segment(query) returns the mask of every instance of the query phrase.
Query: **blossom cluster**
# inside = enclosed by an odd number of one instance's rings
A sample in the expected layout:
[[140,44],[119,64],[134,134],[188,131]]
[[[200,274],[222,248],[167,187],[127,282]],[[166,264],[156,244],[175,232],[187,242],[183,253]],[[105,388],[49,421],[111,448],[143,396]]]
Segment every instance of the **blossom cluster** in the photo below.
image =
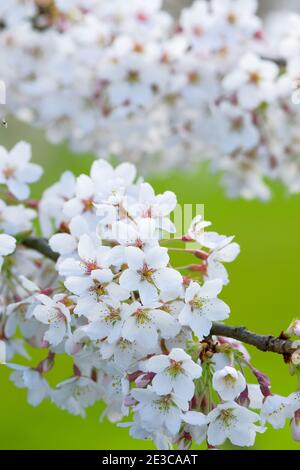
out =
[[[269,379],[251,364],[249,354],[240,342],[213,334],[214,324],[229,318],[230,308],[219,297],[223,288],[229,281],[225,264],[233,261],[239,253],[239,246],[232,238],[208,230],[210,223],[198,215],[191,223],[188,232],[178,237],[171,215],[177,203],[176,195],[169,191],[156,195],[150,184],[136,177],[136,167],[131,163],[122,163],[114,169],[105,159],[94,160],[89,175],[83,174],[77,177],[70,172],[64,173],[60,180],[46,190],[40,201],[29,200],[28,184],[36,181],[42,173],[40,167],[30,163],[30,146],[22,142],[9,152],[1,146],[0,179],[2,184],[0,254],[5,257],[2,262],[1,283],[0,338],[6,344],[7,366],[12,369],[11,379],[18,387],[28,389],[28,402],[35,407],[46,399],[72,414],[84,416],[87,408],[100,401],[105,402],[106,408],[102,416],[129,428],[130,435],[139,439],[151,439],[159,449],[167,449],[174,445],[185,449],[205,441],[211,449],[228,440],[236,446],[253,446],[257,433],[265,432],[267,422],[276,428],[284,427],[286,419],[292,418],[293,437],[299,441],[299,421],[300,395],[298,391],[285,398],[271,393]],[[47,373],[54,368],[59,355],[68,356],[74,365],[66,373],[66,380],[53,386],[47,378]],[[12,361],[17,354],[29,361],[31,348],[39,349],[45,358],[37,364],[18,365]],[[299,321],[294,320],[285,333],[286,337],[299,336]],[[178,252],[195,263],[176,267]],[[245,368],[253,374],[253,383],[246,383]],[[295,360],[293,372],[300,373]],[[37,229],[44,238],[37,238]],[[32,240],[43,244],[43,248]]]
[[208,159],[213,169],[223,172],[223,180],[229,196],[266,199],[271,196],[266,179],[280,180],[291,192],[299,192],[300,185],[298,124],[300,115],[297,95],[299,88],[299,15],[290,15],[285,21],[273,19],[264,24],[256,14],[257,0],[229,0],[195,1],[191,7],[183,9],[178,21],[163,9],[162,0],[101,1],[89,0],[13,0],[0,5],[0,77],[7,85],[7,109],[14,115],[44,129],[51,142],[68,141],[72,149],[79,152],[88,151],[102,158],[112,155],[139,163],[149,170],[179,166],[183,167]]

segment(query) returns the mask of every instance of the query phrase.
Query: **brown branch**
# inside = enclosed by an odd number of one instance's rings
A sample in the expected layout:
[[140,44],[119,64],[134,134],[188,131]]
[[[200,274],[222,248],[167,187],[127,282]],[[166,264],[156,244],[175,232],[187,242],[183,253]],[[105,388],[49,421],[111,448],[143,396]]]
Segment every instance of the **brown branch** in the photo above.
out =
[[286,355],[292,354],[299,348],[291,341],[268,335],[263,335],[257,334],[248,330],[244,327],[235,327],[219,323],[214,323],[212,327],[211,334],[218,336],[222,336],[238,340],[242,342],[253,346],[262,351],[267,352],[271,352]]
[[[268,335],[261,335],[250,331],[243,327],[235,327],[219,323],[213,323],[211,334],[213,335],[226,337],[237,340],[255,347],[259,350],[266,352],[267,351],[284,355],[289,355],[294,353],[299,348],[291,341]],[[52,250],[48,244],[48,240],[44,238],[29,237],[22,240],[21,244],[40,253],[53,261],[57,261],[59,255]]]

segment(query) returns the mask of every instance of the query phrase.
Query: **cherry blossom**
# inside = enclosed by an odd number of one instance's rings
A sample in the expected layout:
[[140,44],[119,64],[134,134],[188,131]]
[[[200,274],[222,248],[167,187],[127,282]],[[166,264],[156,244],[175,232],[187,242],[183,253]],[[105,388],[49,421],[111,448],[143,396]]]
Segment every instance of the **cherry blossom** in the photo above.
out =
[[26,199],[29,195],[29,189],[28,184],[37,181],[40,177],[42,173],[42,170],[40,166],[29,162],[31,158],[31,150],[30,145],[24,142],[19,142],[9,153],[4,147],[0,147],[0,184],[6,185],[11,193],[20,200]]
[[291,418],[293,415],[293,411],[291,401],[287,398],[276,395],[271,395],[266,397],[263,403],[261,411],[261,421],[263,426],[267,421],[272,425],[274,429],[279,429],[284,427],[287,418]]
[[201,339],[209,334],[213,320],[225,320],[229,315],[230,309],[224,302],[217,298],[217,295],[222,291],[222,282],[219,278],[211,281],[206,281],[201,287],[198,283],[192,282],[186,291],[185,298],[185,306],[179,315],[179,320],[181,324],[190,326],[200,340]]
[[232,367],[227,366],[220,370],[215,372],[213,378],[213,386],[223,400],[233,400],[239,396],[246,388],[246,381],[243,375],[238,371]]
[[4,260],[4,256],[5,256],[9,255],[15,251],[16,246],[16,242],[15,238],[9,235],[4,234],[0,234],[0,268],[2,267]]
[[175,347],[168,355],[154,356],[146,362],[146,369],[150,372],[156,373],[152,383],[153,390],[160,395],[166,395],[172,392],[179,397],[186,400],[190,400],[194,394],[194,386],[193,379],[199,378],[202,372],[201,367],[193,362],[189,356],[182,350]]
[[158,300],[158,292],[172,293],[179,292],[182,281],[182,276],[175,270],[167,267],[169,262],[169,257],[166,249],[161,247],[155,248],[145,252],[135,247],[127,247],[125,253],[125,258],[127,262],[128,269],[123,272],[120,278],[120,285],[125,289],[136,291],[137,290],[144,305],[150,304]]
[[255,438],[257,432],[263,432],[263,428],[254,424],[259,420],[259,415],[243,407],[238,405],[234,402],[226,402],[219,405],[207,415],[208,426],[207,437],[210,444],[214,446],[224,443],[227,438],[235,445],[248,447],[253,445]]
[[63,304],[64,299],[64,295],[62,294],[53,297],[52,299],[42,294],[38,294],[36,297],[41,303],[41,305],[37,305],[31,314],[39,321],[49,326],[44,336],[44,339],[54,346],[58,345],[62,341],[64,337],[70,333],[70,321],[71,321],[69,309]]

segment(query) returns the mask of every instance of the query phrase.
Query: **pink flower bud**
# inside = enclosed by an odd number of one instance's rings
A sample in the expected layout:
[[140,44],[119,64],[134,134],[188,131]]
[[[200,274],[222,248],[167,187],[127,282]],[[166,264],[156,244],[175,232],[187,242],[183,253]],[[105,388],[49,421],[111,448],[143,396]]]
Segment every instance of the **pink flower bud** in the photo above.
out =
[[293,327],[294,333],[297,337],[300,337],[300,320],[296,320],[294,323],[294,329]]
[[292,437],[296,442],[300,442],[300,410],[299,410],[295,413],[294,417],[291,422],[291,429]]
[[267,397],[271,395],[270,388],[270,380],[267,375],[258,370],[259,369],[252,368],[252,371],[256,378],[260,386],[261,391],[264,397]]
[[238,402],[240,405],[245,407],[249,407],[250,403],[249,395],[248,391],[248,387],[246,386],[245,390],[242,392],[238,398]]

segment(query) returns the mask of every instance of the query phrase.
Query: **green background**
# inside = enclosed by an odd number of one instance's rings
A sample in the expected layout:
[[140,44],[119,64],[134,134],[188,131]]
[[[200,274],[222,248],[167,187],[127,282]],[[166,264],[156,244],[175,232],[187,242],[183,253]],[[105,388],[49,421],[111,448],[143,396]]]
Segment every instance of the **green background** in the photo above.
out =
[[[288,196],[281,187],[275,187],[272,201],[265,203],[226,199],[219,183],[219,178],[209,173],[203,166],[192,173],[174,172],[150,180],[157,192],[172,190],[177,194],[179,203],[205,204],[205,218],[213,222],[213,229],[227,235],[235,234],[242,250],[238,259],[228,266],[231,283],[223,289],[222,297],[231,307],[230,323],[247,327],[261,333],[277,334],[288,325],[291,319],[300,315],[299,297],[300,287],[300,253],[299,220],[300,196]],[[72,416],[46,401],[36,409],[26,404],[26,391],[18,389],[9,381],[9,372],[3,365],[0,369],[0,449],[152,449],[151,443],[132,439],[128,435],[128,430],[118,428],[106,421],[99,423],[101,404],[88,411],[86,419]],[[27,140],[33,144],[33,161],[43,164],[45,171],[42,181],[34,186],[32,194],[35,198],[50,184],[56,181],[63,170],[70,169],[77,174],[88,171],[92,158],[87,156],[72,155],[64,146],[56,147],[46,144],[42,134],[10,121],[8,129],[0,128],[0,144],[10,147],[20,140]],[[290,377],[281,357],[270,353],[260,353],[249,347],[252,357],[252,363],[272,378],[272,391],[284,395],[295,391],[297,379]],[[299,449],[300,445],[292,441],[288,424],[285,429],[277,431],[271,429],[263,435],[257,435],[256,449]],[[51,380],[62,380],[71,375],[70,362],[61,359]]]

